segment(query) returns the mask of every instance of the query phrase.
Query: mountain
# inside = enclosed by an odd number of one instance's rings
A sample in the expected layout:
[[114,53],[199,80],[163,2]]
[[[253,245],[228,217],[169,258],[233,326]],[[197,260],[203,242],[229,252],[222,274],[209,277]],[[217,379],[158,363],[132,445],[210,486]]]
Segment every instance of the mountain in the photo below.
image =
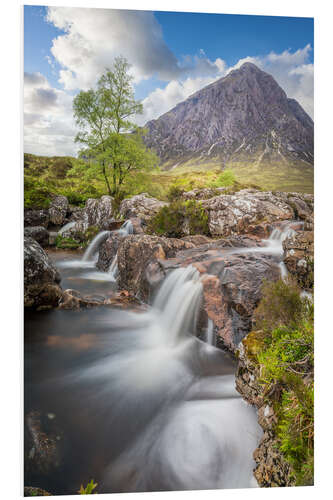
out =
[[239,69],[231,71],[228,75],[203,88],[157,119],[148,122],[145,126],[148,130],[145,140],[146,144],[156,150],[166,169],[175,168],[180,165],[213,164],[222,168],[229,167],[240,171],[252,168],[258,171],[273,167],[278,170],[281,165],[289,169],[294,166],[301,170],[310,168],[313,176],[313,142],[314,128],[313,121],[296,100],[289,98],[272,76],[251,63],[245,63]]

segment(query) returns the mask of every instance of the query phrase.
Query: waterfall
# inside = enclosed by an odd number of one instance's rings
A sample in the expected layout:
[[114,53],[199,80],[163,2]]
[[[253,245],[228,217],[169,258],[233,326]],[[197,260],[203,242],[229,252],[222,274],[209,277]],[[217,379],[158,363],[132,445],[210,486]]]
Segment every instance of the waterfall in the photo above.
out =
[[[119,230],[113,232],[117,232],[126,236],[133,233],[134,232],[133,227],[131,220],[127,220],[121,227]],[[118,275],[118,262],[117,253],[112,260],[108,273],[112,276],[114,280],[116,280]]]
[[85,252],[81,260],[85,262],[93,260],[94,257],[97,252],[99,247],[103,240],[104,240],[110,235],[110,231],[102,231],[96,235],[90,243]]
[[215,346],[216,339],[215,338],[214,329],[214,325],[212,320],[210,319],[208,319],[208,323],[206,331],[206,337],[205,339],[207,344],[211,346]]
[[171,272],[164,281],[153,303],[153,308],[160,311],[159,319],[168,336],[167,342],[173,344],[184,334],[189,333],[194,333],[196,326],[196,319],[202,293],[202,285],[199,272],[192,266],[184,268],[179,268]]
[[76,223],[77,222],[73,221],[65,224],[57,233],[61,235],[73,228],[76,224]]
[[[126,235],[133,234],[133,226],[131,221],[127,220],[121,227],[119,230],[111,231],[102,231],[95,236],[87,248],[81,260],[84,262],[90,261],[94,259],[95,255],[98,251],[100,245],[103,241],[109,237],[111,233],[115,233],[117,232]],[[115,257],[111,265],[109,272],[111,273],[111,269],[116,270],[115,277],[117,273],[117,261],[115,261],[116,257]]]

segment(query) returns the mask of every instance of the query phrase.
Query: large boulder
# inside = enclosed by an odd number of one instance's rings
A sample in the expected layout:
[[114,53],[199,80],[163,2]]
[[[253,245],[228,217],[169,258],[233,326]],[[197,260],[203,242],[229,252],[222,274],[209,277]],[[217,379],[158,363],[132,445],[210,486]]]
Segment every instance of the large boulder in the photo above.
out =
[[106,272],[109,270],[113,260],[117,253],[118,248],[120,243],[126,236],[123,232],[113,231],[107,239],[100,245],[99,249],[98,260],[95,266],[102,271]]
[[226,236],[238,233],[247,233],[249,226],[255,226],[259,224],[270,224],[276,222],[298,218],[301,214],[304,218],[310,216],[312,204],[311,199],[311,195],[306,195],[294,193],[290,196],[286,193],[281,193],[263,192],[252,189],[246,189],[233,194],[216,196],[202,202],[203,206],[208,210],[209,216],[209,228],[212,236]]
[[141,193],[143,194],[136,195],[128,199],[124,199],[121,203],[119,211],[121,216],[126,219],[133,217],[139,217],[146,222],[158,212],[163,206],[168,205],[168,203],[159,200],[148,196],[146,193]]
[[86,202],[84,210],[84,220],[87,222],[88,226],[97,226],[101,228],[104,222],[112,218],[113,212],[113,197],[105,195],[98,199],[89,198]]
[[38,210],[30,209],[25,209],[24,214],[24,227],[41,226],[47,228],[49,223],[49,213],[48,209],[42,209]]
[[302,288],[309,289],[313,288],[314,278],[314,231],[297,231],[295,234],[284,240],[283,244],[284,254],[284,262],[291,275],[295,277]]
[[62,292],[59,284],[61,279],[57,270],[51,262],[42,247],[35,240],[28,236],[24,236],[24,306],[30,308],[35,308],[40,309],[53,307],[57,307]]
[[49,210],[50,223],[55,226],[60,226],[64,224],[69,206],[68,200],[66,196],[58,195],[60,196],[55,196],[52,200],[50,205]]
[[193,248],[193,244],[189,242],[177,239],[145,235],[131,235],[122,240],[118,248],[118,268],[119,272],[118,285],[120,289],[124,289],[135,294],[141,300],[148,302],[151,291],[156,283],[159,283],[164,276],[164,272],[160,267],[160,261],[170,257],[174,257],[178,251]]
[[41,226],[35,226],[31,227],[26,227],[24,230],[24,235],[32,238],[38,242],[42,247],[46,247],[49,246],[49,233],[45,227]]

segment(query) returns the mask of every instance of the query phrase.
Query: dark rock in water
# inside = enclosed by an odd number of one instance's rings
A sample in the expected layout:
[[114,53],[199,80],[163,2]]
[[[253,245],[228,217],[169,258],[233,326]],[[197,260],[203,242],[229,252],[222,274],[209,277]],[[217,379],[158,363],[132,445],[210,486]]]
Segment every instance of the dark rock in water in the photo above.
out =
[[274,394],[269,398],[263,392],[263,386],[259,383],[260,377],[260,366],[256,359],[256,354],[261,347],[264,341],[264,336],[262,332],[252,332],[245,337],[239,345],[238,353],[238,362],[236,374],[236,389],[248,403],[255,406],[258,410],[258,421],[264,432],[258,447],[253,454],[254,459],[257,464],[254,473],[256,479],[260,487],[274,487],[295,486],[295,481],[290,466],[285,460],[277,445],[277,440],[275,434],[275,425],[277,421],[273,406]]
[[83,295],[77,291],[72,289],[68,289],[63,292],[59,305],[59,309],[76,310],[99,306],[110,306],[114,308],[137,310],[143,310],[145,309],[135,297],[127,291],[125,290],[111,294],[108,298],[101,295]]
[[56,307],[61,296],[61,290],[59,283],[61,278],[57,270],[51,262],[39,243],[30,237],[26,236],[24,238],[24,307],[41,309],[44,308]]
[[49,210],[50,223],[55,226],[60,226],[64,224],[69,205],[67,197],[60,195],[59,196],[55,196],[52,200],[50,205]]
[[101,230],[112,231],[114,231],[120,229],[123,224],[123,222],[113,218],[109,218],[111,219],[104,220],[100,226]]
[[102,243],[99,248],[98,260],[95,266],[102,271],[106,272],[109,270],[115,256],[116,256],[118,248],[120,243],[127,235],[120,232],[112,232],[105,242]]
[[52,496],[52,494],[40,488],[35,487],[25,486],[24,489],[24,495],[25,497]]
[[119,211],[121,216],[125,219],[134,218],[138,217],[146,222],[152,217],[164,206],[168,205],[168,203],[159,200],[148,196],[146,193],[141,193],[143,194],[136,195],[128,199],[124,199],[121,203]]
[[32,227],[26,227],[24,230],[24,235],[32,238],[38,242],[42,247],[46,247],[49,246],[49,233],[44,226],[34,226]]
[[97,226],[101,228],[104,222],[112,218],[113,212],[113,206],[112,208],[113,199],[111,196],[105,195],[98,199],[89,198],[86,202],[84,210],[84,219],[88,226]]
[[31,209],[25,209],[24,214],[24,227],[41,226],[47,228],[49,223],[49,213],[48,209],[35,210]]
[[313,231],[298,231],[296,234],[283,241],[284,257],[284,262],[290,274],[296,278],[301,287],[312,290],[314,282],[314,235]]
[[61,431],[57,427],[56,421],[50,418],[46,415],[42,415],[39,411],[30,411],[25,418],[26,433],[25,434],[25,465],[26,469],[34,474],[40,474],[47,475],[59,466],[61,462],[60,449],[60,443],[63,438]]

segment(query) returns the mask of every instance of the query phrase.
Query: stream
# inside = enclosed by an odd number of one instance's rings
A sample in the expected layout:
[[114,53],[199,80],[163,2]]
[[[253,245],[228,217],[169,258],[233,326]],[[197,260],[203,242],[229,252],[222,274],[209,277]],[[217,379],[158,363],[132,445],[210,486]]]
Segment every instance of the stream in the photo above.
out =
[[[211,323],[207,325],[206,342],[196,337],[196,320],[202,296],[202,286],[199,273],[193,266],[170,272],[157,292],[149,309],[139,313],[100,307],[77,311],[59,310],[25,313],[25,415],[38,410],[45,430],[55,437],[56,457],[45,470],[26,466],[25,485],[41,487],[55,494],[73,494],[91,479],[98,483],[98,493],[256,487],[253,472],[255,465],[252,455],[263,433],[258,424],[255,410],[243,401],[235,388],[235,363],[228,354],[215,347]],[[62,277],[61,288],[73,288],[85,294],[111,294],[117,287],[113,266],[107,274],[96,270],[96,249],[85,257],[77,253],[53,251],[49,253]],[[282,247],[282,234],[273,232],[264,249],[243,249],[239,251],[263,251],[278,254]],[[32,457],[36,450],[26,438],[26,455]]]

